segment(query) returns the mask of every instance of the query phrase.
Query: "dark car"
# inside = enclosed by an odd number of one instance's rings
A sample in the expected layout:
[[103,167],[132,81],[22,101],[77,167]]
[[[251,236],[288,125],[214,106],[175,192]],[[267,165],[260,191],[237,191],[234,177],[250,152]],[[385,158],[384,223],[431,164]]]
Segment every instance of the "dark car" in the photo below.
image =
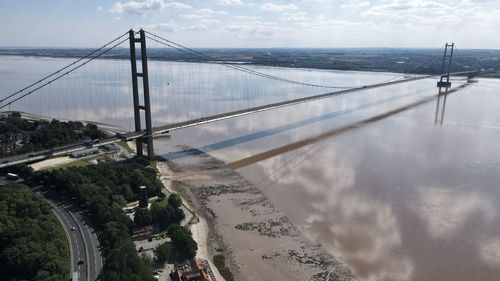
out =
[[84,264],[84,260],[79,260],[78,263],[78,265],[83,265]]

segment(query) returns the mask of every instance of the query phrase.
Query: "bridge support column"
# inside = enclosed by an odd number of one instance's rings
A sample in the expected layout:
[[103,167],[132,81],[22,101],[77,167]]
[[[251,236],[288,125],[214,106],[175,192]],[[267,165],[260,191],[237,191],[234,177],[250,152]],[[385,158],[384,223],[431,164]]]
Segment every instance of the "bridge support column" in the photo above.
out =
[[[445,88],[445,94],[451,86],[450,77],[452,59],[453,57],[454,43],[450,44],[446,43],[443,58],[442,64],[442,68],[440,80],[437,84],[437,87],[439,87],[439,94],[442,94],[442,88]],[[449,47],[451,49],[449,53],[448,52]]]
[[[146,38],[144,30],[139,30],[139,38],[136,38],[136,33],[132,30],[129,31],[130,50],[130,55],[132,75],[132,80],[133,98],[134,108],[135,132],[142,132],[141,115],[141,111],[144,111],[145,124],[146,128],[146,133],[144,137],[136,139],[137,156],[143,156],[143,144],[147,144],[147,152],[148,158],[152,159],[154,155],[152,131],[151,110],[150,103],[149,82],[148,75],[147,54],[146,47]],[[141,59],[142,67],[142,71],[140,74],[137,70],[136,43],[140,43]],[[141,77],[143,84],[143,105],[140,104],[138,80]]]
[[[439,83],[437,81],[437,87],[439,88],[437,102],[435,118],[435,124],[437,124],[440,117],[440,124],[443,124],[446,102],[446,98],[448,93],[448,89],[451,87],[450,76],[452,59],[453,57],[454,43],[450,44],[446,43],[443,57],[441,74]],[[441,107],[441,113],[440,110],[440,102],[441,96],[444,96],[443,103]],[[449,53],[448,54],[448,49],[451,49]],[[444,87],[444,92],[443,90]]]

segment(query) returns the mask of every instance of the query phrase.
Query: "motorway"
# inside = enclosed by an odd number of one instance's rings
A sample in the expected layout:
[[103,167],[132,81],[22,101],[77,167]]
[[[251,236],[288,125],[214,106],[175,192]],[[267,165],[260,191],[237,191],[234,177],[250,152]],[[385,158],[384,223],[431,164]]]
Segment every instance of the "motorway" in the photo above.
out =
[[[62,195],[50,188],[42,186],[37,186],[32,189],[44,197],[52,207],[54,213],[62,224],[69,239],[71,255],[71,273],[78,272],[78,281],[93,281],[97,279],[103,265],[96,234],[82,210],[75,204]],[[84,261],[82,265],[80,261]]]

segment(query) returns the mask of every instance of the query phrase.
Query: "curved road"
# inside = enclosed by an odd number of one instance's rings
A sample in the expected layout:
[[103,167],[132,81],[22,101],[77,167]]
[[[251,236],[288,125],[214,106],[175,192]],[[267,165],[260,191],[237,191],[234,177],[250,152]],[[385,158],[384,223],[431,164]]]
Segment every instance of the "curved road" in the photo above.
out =
[[[100,253],[98,240],[95,232],[83,213],[83,210],[65,197],[49,188],[42,186],[38,186],[32,189],[44,197],[53,208],[52,210],[62,224],[69,239],[71,255],[71,274],[78,271],[78,281],[92,281],[96,280],[102,268],[102,258]],[[84,264],[79,264],[80,260]]]

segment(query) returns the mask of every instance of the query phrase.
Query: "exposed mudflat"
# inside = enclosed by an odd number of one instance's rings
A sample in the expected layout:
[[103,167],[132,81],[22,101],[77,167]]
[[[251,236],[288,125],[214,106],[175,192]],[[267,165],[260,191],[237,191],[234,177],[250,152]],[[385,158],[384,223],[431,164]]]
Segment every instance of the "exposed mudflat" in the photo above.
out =
[[175,181],[178,189],[187,196],[197,212],[207,220],[210,228],[209,234],[210,254],[223,253],[236,280],[356,280],[349,269],[323,250],[320,246],[305,239],[297,229],[285,215],[275,209],[273,205],[263,194],[259,189],[230,168],[226,167],[224,163],[202,152],[183,147],[184,151],[192,154],[192,156],[182,158],[173,162],[168,162],[171,173],[170,178]]

